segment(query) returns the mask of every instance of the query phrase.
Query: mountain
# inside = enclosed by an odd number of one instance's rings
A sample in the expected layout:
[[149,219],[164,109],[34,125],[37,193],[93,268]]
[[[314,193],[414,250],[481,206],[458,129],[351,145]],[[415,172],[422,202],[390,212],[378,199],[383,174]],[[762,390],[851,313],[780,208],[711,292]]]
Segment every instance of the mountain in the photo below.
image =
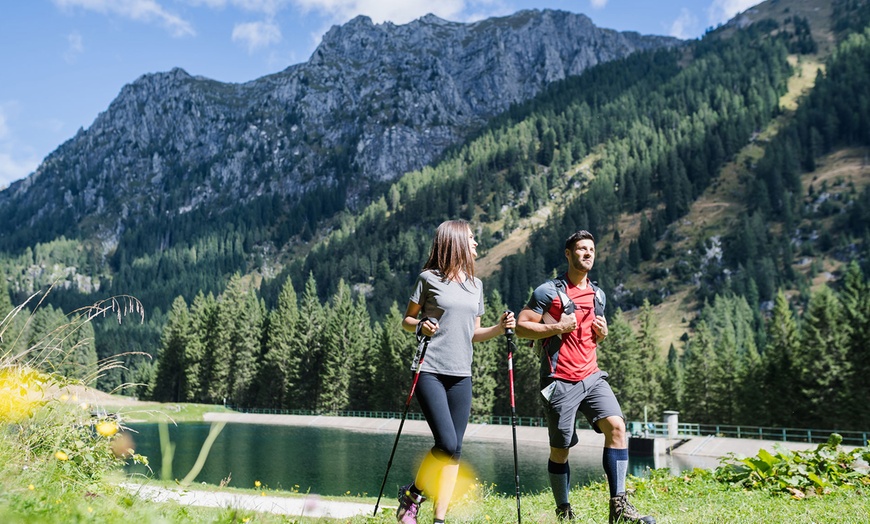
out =
[[203,222],[238,221],[239,215],[258,215],[250,228],[266,228],[261,243],[277,250],[345,207],[355,208],[369,201],[373,189],[438,159],[447,148],[459,144],[497,114],[536,95],[548,84],[580,73],[594,65],[644,50],[679,44],[676,39],[596,28],[585,15],[534,10],[468,24],[449,22],[430,15],[405,25],[377,24],[362,16],[329,30],[309,61],[245,84],[228,84],[190,75],[181,69],[145,75],[128,85],[94,123],[52,152],[32,175],[0,192],[0,216],[6,226],[0,234],[0,249],[15,251],[63,236],[93,243],[97,259],[124,251],[126,261],[212,232]]

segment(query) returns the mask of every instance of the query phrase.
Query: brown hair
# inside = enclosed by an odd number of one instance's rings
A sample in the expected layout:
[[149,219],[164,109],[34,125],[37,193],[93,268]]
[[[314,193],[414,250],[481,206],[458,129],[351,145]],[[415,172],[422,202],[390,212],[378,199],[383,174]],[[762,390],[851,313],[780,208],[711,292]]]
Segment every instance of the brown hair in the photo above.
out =
[[565,250],[572,250],[577,242],[581,240],[591,240],[594,244],[595,240],[594,237],[589,231],[585,230],[578,230],[569,237],[568,238],[565,243]]
[[452,220],[441,223],[436,230],[430,251],[429,257],[423,269],[437,272],[442,280],[454,279],[463,271],[473,282],[474,274],[474,262],[469,245],[469,238],[470,224],[464,220]]

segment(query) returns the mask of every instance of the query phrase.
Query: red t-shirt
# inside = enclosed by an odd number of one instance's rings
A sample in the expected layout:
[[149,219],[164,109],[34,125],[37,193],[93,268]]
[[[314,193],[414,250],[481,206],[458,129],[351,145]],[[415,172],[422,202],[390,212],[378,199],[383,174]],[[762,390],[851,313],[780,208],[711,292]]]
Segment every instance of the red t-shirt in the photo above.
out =
[[[579,381],[598,371],[595,333],[592,328],[595,317],[594,310],[594,291],[588,280],[584,290],[565,279],[566,285],[565,292],[575,305],[575,314],[578,326],[576,330],[562,335],[555,369],[551,369],[552,377],[574,382]],[[555,323],[561,319],[563,307],[557,287],[553,281],[548,281],[535,290],[532,299],[527,307],[545,316],[545,323],[548,315]],[[550,343],[559,343],[558,338]]]

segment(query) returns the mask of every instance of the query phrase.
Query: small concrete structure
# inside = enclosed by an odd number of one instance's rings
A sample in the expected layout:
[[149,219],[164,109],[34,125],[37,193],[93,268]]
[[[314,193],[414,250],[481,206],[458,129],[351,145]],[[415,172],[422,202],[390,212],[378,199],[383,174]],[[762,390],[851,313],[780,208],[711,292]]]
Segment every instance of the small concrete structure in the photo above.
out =
[[663,412],[664,417],[664,421],[668,429],[668,439],[677,439],[679,431],[678,412],[676,411],[668,411]]

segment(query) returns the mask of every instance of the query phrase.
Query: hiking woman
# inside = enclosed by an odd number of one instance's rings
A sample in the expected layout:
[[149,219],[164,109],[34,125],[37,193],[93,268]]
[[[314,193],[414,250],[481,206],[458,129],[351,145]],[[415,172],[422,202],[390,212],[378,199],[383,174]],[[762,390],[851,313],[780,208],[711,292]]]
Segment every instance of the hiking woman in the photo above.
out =
[[[403,329],[431,338],[421,368],[417,386],[417,399],[436,442],[423,463],[435,463],[436,472],[420,469],[414,482],[400,488],[397,521],[416,524],[419,505],[429,497],[434,497],[434,523],[443,523],[458,475],[462,442],[470,415],[472,394],[472,343],[488,340],[505,333],[505,329],[515,327],[514,315],[509,312],[502,314],[499,323],[489,327],[481,327],[480,319],[484,312],[483,282],[473,274],[477,243],[469,224],[461,219],[440,223],[435,233],[428,260],[417,279],[402,322]],[[426,478],[438,478],[437,487],[426,486]]]

